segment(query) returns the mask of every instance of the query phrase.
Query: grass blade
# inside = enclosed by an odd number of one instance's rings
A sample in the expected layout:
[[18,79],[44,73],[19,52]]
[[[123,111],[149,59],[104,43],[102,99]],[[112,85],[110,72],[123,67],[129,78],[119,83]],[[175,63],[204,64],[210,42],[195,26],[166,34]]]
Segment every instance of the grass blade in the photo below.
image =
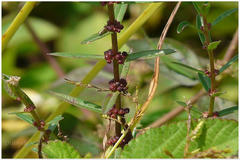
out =
[[102,55],[94,55],[88,54],[74,53],[59,52],[55,52],[53,53],[49,53],[48,55],[54,56],[58,56],[68,58],[80,58],[95,59],[104,59],[104,56]]
[[238,106],[232,106],[234,107],[230,107],[222,110],[218,112],[218,113],[220,117],[223,116],[233,113],[238,110]]
[[86,109],[96,112],[101,113],[102,111],[102,107],[96,104],[83,100],[79,98],[77,98],[67,95],[63,94],[50,91],[50,93],[54,95],[55,96],[60,99],[77,107],[84,108],[82,109]]
[[175,50],[169,49],[162,49],[160,50],[151,50],[136,52],[128,55],[126,61],[131,61],[141,58],[145,59],[149,59],[154,58],[161,55],[167,55],[175,52]]
[[216,18],[212,23],[212,27],[213,26],[215,25],[228,16],[230,16],[230,15],[238,10],[237,8],[233,8],[235,9],[228,10],[223,13]]
[[219,73],[220,74],[221,73],[229,67],[235,62],[238,60],[238,55],[234,56],[233,58],[220,68]]

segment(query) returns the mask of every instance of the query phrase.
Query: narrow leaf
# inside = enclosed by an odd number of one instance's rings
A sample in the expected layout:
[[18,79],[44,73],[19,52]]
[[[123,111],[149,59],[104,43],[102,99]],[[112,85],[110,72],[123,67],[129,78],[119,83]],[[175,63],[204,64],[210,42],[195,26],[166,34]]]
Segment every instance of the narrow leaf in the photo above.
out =
[[202,74],[198,73],[198,76],[201,83],[206,91],[208,92],[211,87],[211,83],[210,78]]
[[74,53],[59,52],[53,52],[55,53],[50,53],[47,55],[57,56],[69,58],[80,58],[95,59],[104,59],[104,56],[102,55],[94,55],[88,54]]
[[11,113],[8,114],[15,114],[17,117],[30,124],[33,125],[34,120],[33,120],[32,116],[28,115],[27,114],[29,113],[21,112],[15,112]]
[[182,32],[186,27],[191,25],[188,21],[184,21],[180,23],[177,28],[177,32],[178,34]]
[[219,96],[226,93],[224,92],[217,92],[212,95],[215,97]]
[[221,73],[229,67],[235,62],[238,60],[238,55],[235,56],[224,65],[220,68],[219,73],[220,74]]
[[186,107],[188,105],[184,102],[180,101],[176,101],[176,103],[177,103],[181,106]]
[[228,10],[223,13],[216,18],[212,23],[212,27],[213,26],[215,25],[228,16],[230,16],[230,15],[238,10],[237,8],[233,8],[235,9]]
[[220,39],[219,41],[211,42],[208,46],[208,50],[212,50],[216,49],[221,42]]
[[[121,23],[123,19],[127,9],[128,5],[129,4],[120,3],[122,4],[118,4],[114,6],[114,11],[115,17],[117,20],[118,21]],[[92,35],[88,38],[82,41],[81,44],[87,44],[102,38],[112,33],[109,32],[106,32],[102,34],[96,33]]]
[[57,126],[59,123],[59,121],[63,120],[65,118],[61,116],[63,115],[60,115],[56,117],[52,120],[47,123],[49,125],[48,128],[49,130],[54,131],[54,130]]
[[169,49],[162,49],[160,50],[151,50],[136,52],[128,55],[126,61],[131,61],[141,58],[145,59],[149,59],[154,58],[161,55],[167,55],[175,52],[175,50]]
[[199,15],[202,13],[201,8],[199,4],[201,2],[192,2],[195,9]]
[[117,19],[117,21],[122,22],[123,19],[127,9],[128,5],[129,4],[122,3],[120,4],[118,4],[114,6],[114,9],[115,19]]
[[67,95],[63,94],[50,91],[50,93],[54,95],[55,96],[60,99],[77,107],[78,107],[90,110],[96,112],[101,113],[102,111],[101,105],[100,107],[99,105],[83,100],[79,98],[77,98]]
[[220,117],[223,116],[233,113],[238,110],[238,106],[232,106],[234,107],[230,107],[222,110],[218,112],[218,113]]
[[[196,26],[198,30],[201,30],[201,26],[203,26],[203,21],[201,16],[199,15],[197,15],[196,20]],[[202,32],[198,31],[198,34],[201,42],[204,46],[205,39],[204,34]]]
[[190,66],[183,64],[179,62],[174,62],[176,61],[172,62],[173,63],[177,65],[179,65],[186,68],[198,73],[203,74],[205,73],[201,70],[199,70]]

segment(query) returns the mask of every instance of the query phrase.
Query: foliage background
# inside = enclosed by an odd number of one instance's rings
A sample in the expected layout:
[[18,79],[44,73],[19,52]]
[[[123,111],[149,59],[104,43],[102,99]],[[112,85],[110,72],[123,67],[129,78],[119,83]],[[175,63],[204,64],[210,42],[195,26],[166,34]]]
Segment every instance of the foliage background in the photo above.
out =
[[[42,2],[37,5],[30,15],[29,22],[33,27],[37,34],[44,43],[46,43],[51,52],[66,52],[96,54],[101,54],[110,47],[110,37],[104,38],[88,45],[82,45],[80,42],[92,34],[98,32],[105,24],[108,18],[106,13],[106,9],[98,3],[62,2]],[[25,26],[21,26],[9,44],[7,49],[2,54],[2,72],[6,74],[21,76],[20,85],[32,99],[37,106],[41,116],[46,118],[61,102],[51,95],[47,91],[50,89],[64,93],[69,93],[73,87],[64,83],[62,79],[59,79],[55,72],[43,57],[38,47],[34,42]],[[100,116],[94,113],[84,110],[80,110],[72,106],[67,111],[64,115],[64,119],[61,123],[62,132],[69,137],[69,142],[79,151],[82,156],[90,154],[94,157],[99,157],[102,151],[102,138],[104,134],[105,126],[106,122],[102,120]],[[158,89],[155,97],[150,105],[149,109],[141,122],[141,126],[146,126],[177,106],[176,100],[186,101],[196,93],[201,87],[200,83],[189,81],[172,79],[170,75],[176,75],[176,73],[162,72],[160,66],[160,80]],[[13,116],[8,114],[10,112],[23,111],[23,106],[9,97],[2,88],[2,157],[7,158],[13,157],[14,153],[20,148],[35,131],[35,129],[29,125]],[[184,46],[180,45],[178,47],[186,47],[192,50],[194,56],[185,56],[188,62],[194,61],[197,55],[200,67],[208,64],[206,52],[202,48],[196,31],[190,28],[186,29],[180,34],[176,33],[177,26],[181,21],[186,20],[195,24],[195,10],[190,2],[183,2],[169,30],[167,37],[178,41],[184,44]],[[222,21],[212,29],[212,38],[223,41],[216,51],[215,56],[220,59],[224,57],[225,52],[238,26],[238,14],[237,12]],[[130,72],[128,78],[130,85],[130,92],[134,90],[136,85],[140,85],[140,100],[144,100],[153,71],[151,62],[147,63],[142,61],[138,61],[131,64]],[[219,89],[228,92],[217,99],[217,107],[221,109],[238,103],[238,65],[237,63],[232,66],[232,74],[224,77]],[[57,57],[56,59],[64,71],[71,79],[80,81],[96,62],[83,59],[70,59]],[[158,38],[175,4],[176,3],[168,2],[151,17],[143,27],[149,37],[154,38]],[[21,7],[22,2],[2,2],[2,32],[3,34]],[[238,2],[211,2],[211,9],[208,17],[209,21],[214,20],[218,15],[227,10],[238,7]],[[126,29],[146,7],[148,3],[134,3],[129,6],[123,22]],[[106,97],[106,93],[97,93],[91,89],[87,89],[79,96],[83,99],[94,102],[101,105]],[[112,77],[111,70],[111,66],[107,65],[94,80],[93,83],[107,88],[107,83]],[[197,105],[201,110],[205,110],[209,99],[204,96]],[[124,103],[126,107],[130,107],[131,111],[128,117],[134,114],[134,106],[126,99]],[[139,31],[130,39],[140,39],[144,40],[143,32]],[[182,113],[173,120],[174,121],[187,118],[186,114]],[[228,116],[228,118],[237,119],[237,113]],[[33,151],[29,157],[37,156]],[[123,49],[130,50],[126,44]],[[137,47],[142,46],[137,43]]]

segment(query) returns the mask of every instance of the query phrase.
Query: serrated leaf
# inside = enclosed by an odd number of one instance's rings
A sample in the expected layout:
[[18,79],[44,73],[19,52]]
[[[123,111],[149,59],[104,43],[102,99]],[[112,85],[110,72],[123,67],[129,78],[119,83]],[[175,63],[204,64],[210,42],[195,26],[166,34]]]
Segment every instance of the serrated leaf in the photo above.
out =
[[90,110],[96,112],[101,113],[102,111],[102,107],[96,104],[83,100],[79,98],[77,98],[64,94],[53,92],[51,91],[49,92],[55,96],[60,99],[77,107],[78,107]]
[[[120,3],[122,4],[118,4],[114,6],[114,12],[116,20],[120,22],[121,23],[123,19],[127,9],[128,4]],[[109,32],[106,32],[102,34],[96,33],[92,35],[86,39],[81,42],[81,44],[87,44],[102,38],[112,33]]]
[[[186,121],[180,121],[182,122],[172,123],[168,125],[164,125],[159,128],[150,129],[144,134],[131,141],[127,146],[125,146],[123,151],[120,158],[172,158],[168,156],[170,155],[165,154],[165,151],[169,151],[173,156],[175,158],[184,158],[184,149],[186,141],[187,132],[187,128]],[[232,152],[227,156],[237,154],[238,150],[238,123],[232,120],[212,119],[207,119],[204,124],[201,134],[190,144],[189,151],[191,152],[199,148],[201,152],[211,148],[215,148],[219,150],[229,148]],[[196,127],[198,123],[197,121],[193,121],[192,128]]]
[[219,73],[220,74],[221,73],[229,67],[235,62],[238,60],[238,55],[235,56],[224,65],[220,68]]
[[[199,15],[197,15],[196,18],[196,28],[199,30],[201,30],[201,26],[203,26],[203,20],[201,16]],[[204,34],[202,32],[198,31],[198,34],[201,42],[204,46],[205,39]]]
[[12,113],[8,113],[11,114],[15,114],[17,117],[30,124],[33,125],[34,119],[31,117],[33,116],[27,115],[29,113],[21,112],[14,112]]
[[211,42],[208,46],[208,50],[212,50],[216,49],[221,42],[220,39],[219,41]]
[[232,106],[234,107],[230,107],[222,110],[218,112],[218,114],[220,117],[233,113],[238,110],[238,106]]
[[201,83],[206,91],[208,92],[211,87],[211,82],[210,78],[202,74],[198,73],[198,76]]
[[213,27],[215,25],[228,16],[230,16],[230,15],[238,10],[237,8],[233,8],[235,9],[228,10],[223,13],[216,18],[211,24]]
[[58,141],[49,141],[48,144],[43,145],[42,152],[43,150],[43,154],[47,157],[45,158],[56,158],[58,159],[63,158],[72,159],[81,158],[80,155],[75,148],[66,142],[61,141],[57,140]]
[[177,103],[181,106],[186,107],[188,105],[184,102],[180,101],[176,101],[176,103]]
[[53,53],[49,53],[48,55],[54,56],[58,56],[68,58],[79,58],[94,59],[104,59],[104,56],[102,55],[95,55],[89,54],[73,53],[59,52],[55,52]]
[[184,21],[180,23],[179,24],[177,28],[177,32],[178,34],[182,32],[186,27],[191,25],[188,21]]
[[172,63],[176,64],[191,70],[198,73],[203,74],[205,73],[203,71],[192,67],[181,63],[179,62],[173,61]]
[[154,58],[161,55],[167,55],[171,54],[175,52],[175,50],[169,49],[163,49],[159,50],[149,50],[137,52],[133,53],[128,55],[126,59],[127,62],[135,60],[140,58],[145,59],[149,59]]

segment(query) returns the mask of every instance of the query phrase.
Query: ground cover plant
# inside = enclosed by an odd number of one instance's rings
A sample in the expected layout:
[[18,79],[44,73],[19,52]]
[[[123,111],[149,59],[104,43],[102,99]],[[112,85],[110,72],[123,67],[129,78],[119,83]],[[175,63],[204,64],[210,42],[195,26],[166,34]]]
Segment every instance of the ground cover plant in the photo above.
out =
[[2,22],[2,107],[2,158],[214,158],[238,158],[238,152],[238,14],[238,2],[114,2],[2,2],[3,17]]

